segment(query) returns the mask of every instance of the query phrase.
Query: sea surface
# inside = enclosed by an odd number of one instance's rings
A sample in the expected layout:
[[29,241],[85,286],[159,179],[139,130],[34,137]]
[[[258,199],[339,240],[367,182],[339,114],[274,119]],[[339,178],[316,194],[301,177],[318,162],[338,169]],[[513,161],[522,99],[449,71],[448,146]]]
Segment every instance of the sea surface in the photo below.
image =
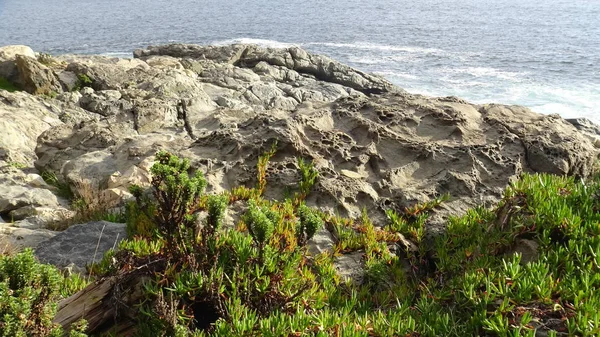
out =
[[365,71],[380,74],[410,92],[438,96],[458,96],[476,103],[492,102],[524,105],[543,113],[557,113],[565,117],[587,117],[600,123],[600,0],[343,0],[273,0],[269,1],[241,0],[0,0],[0,45],[25,44],[37,51],[55,54],[71,53],[100,54],[130,57],[134,49],[150,45],[177,42],[205,44],[222,44],[240,42],[279,47],[297,45],[313,52],[327,55]]

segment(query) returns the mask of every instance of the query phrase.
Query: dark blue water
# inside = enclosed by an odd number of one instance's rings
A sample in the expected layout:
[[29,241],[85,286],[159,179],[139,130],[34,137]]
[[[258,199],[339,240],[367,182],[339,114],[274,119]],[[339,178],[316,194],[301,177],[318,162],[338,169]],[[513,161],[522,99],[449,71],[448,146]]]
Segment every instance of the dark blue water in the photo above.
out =
[[325,54],[366,71],[379,73],[409,91],[439,96],[454,95],[476,102],[495,102],[524,105],[542,113],[558,113],[566,117],[586,116],[600,122],[600,0],[409,0],[368,1],[360,0],[299,0],[295,1],[215,0],[0,0],[0,44],[26,44],[39,51],[55,54],[66,53],[100,53],[112,55],[129,55],[133,49],[149,45],[172,42],[207,43],[250,42],[273,46],[299,45],[314,52]]

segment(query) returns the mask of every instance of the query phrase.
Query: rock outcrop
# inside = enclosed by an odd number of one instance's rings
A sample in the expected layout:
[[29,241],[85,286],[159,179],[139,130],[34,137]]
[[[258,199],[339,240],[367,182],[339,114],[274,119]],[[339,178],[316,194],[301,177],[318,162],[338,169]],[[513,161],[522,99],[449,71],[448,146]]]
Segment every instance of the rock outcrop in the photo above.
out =
[[[386,223],[384,211],[389,208],[398,209],[445,194],[451,197],[438,214],[430,219],[430,226],[441,226],[446,215],[460,213],[477,204],[488,205],[497,200],[510,181],[524,172],[543,172],[587,177],[598,155],[597,144],[557,115],[541,115],[522,107],[491,104],[475,105],[454,97],[436,98],[410,94],[380,77],[364,73],[323,56],[313,55],[299,48],[271,49],[248,45],[209,47],[177,44],[136,50],[134,59],[65,55],[56,57],[56,67],[37,67],[46,77],[35,86],[58,91],[55,99],[0,91],[0,121],[12,136],[0,137],[0,158],[6,164],[16,161],[23,162],[28,170],[49,171],[75,189],[83,184],[118,199],[126,197],[129,184],[148,184],[153,155],[161,148],[191,159],[194,167],[206,172],[211,193],[238,186],[255,184],[257,157],[276,141],[278,150],[268,169],[266,197],[279,198],[295,188],[299,179],[296,158],[311,159],[321,174],[308,203],[326,211],[356,218],[365,207],[378,226]],[[324,245],[332,245],[327,233],[320,233]],[[34,207],[50,206],[32,201]],[[34,61],[18,55],[17,60]],[[90,83],[75,82],[83,77]],[[82,86],[78,93],[69,91]]]

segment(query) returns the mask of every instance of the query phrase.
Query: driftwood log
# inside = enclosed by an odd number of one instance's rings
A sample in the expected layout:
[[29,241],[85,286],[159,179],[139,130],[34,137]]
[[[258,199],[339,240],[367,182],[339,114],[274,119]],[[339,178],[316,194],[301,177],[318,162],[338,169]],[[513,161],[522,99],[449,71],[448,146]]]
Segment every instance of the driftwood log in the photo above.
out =
[[148,270],[142,271],[138,268],[133,270],[106,277],[92,283],[77,293],[59,302],[56,315],[53,322],[62,326],[67,332],[72,325],[84,318],[88,324],[87,333],[100,333],[109,331],[119,336],[131,336],[135,331],[134,326],[137,307],[143,297],[143,283],[151,278]]

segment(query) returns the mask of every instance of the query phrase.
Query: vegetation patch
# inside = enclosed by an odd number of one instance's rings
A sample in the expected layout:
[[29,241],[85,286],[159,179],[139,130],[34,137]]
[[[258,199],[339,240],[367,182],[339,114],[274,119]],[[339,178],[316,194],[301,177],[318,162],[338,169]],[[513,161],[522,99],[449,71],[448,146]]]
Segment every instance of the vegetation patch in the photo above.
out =
[[[67,297],[84,288],[88,284],[78,276],[64,277],[52,266],[40,264],[36,261],[31,250],[27,250],[14,256],[0,256],[0,332],[2,336],[63,336],[63,330],[61,326],[51,323],[56,311],[56,301],[62,297]],[[69,336],[87,336],[81,332],[86,329],[84,325],[79,328],[71,330]]]
[[54,172],[48,171],[42,171],[41,174],[42,179],[48,184],[55,187],[57,191],[57,195],[63,198],[70,200],[74,198],[73,192],[70,186],[66,182],[59,180],[58,176]]
[[0,89],[5,90],[9,92],[14,92],[19,90],[16,86],[5,78],[4,77],[0,77]]
[[83,88],[86,87],[92,87],[93,83],[93,80],[87,75],[82,73],[78,73],[80,74],[77,74],[77,83],[73,89],[73,91],[78,91]]
[[[506,189],[503,199],[493,209],[475,208],[463,216],[449,218],[447,232],[432,239],[425,239],[427,218],[448,196],[401,210],[387,211],[389,222],[374,225],[365,210],[358,220],[329,215],[306,205],[304,199],[318,179],[318,174],[309,162],[299,162],[300,177],[298,193],[279,202],[261,198],[267,186],[266,164],[274,152],[274,147],[258,161],[257,186],[238,188],[224,194],[205,195],[206,181],[201,173],[192,169],[187,161],[166,152],[157,153],[151,189],[131,188],[137,200],[128,206],[127,222],[130,238],[121,242],[117,251],[110,251],[91,270],[100,281],[83,290],[82,295],[110,281],[112,286],[106,298],[81,317],[88,320],[87,334],[94,335],[119,331],[144,336],[534,336],[539,331],[548,335],[597,336],[600,332],[600,178],[583,181],[574,178],[545,175],[525,175]],[[361,254],[365,275],[360,281],[340,278],[335,262],[348,253]],[[307,247],[317,230],[325,225],[337,241],[332,251],[311,256]],[[236,227],[225,227],[224,217],[232,202],[243,202],[246,210]],[[520,255],[524,241],[537,248],[533,257]],[[116,313],[100,322],[97,313],[109,309]],[[38,315],[29,310],[21,321],[35,320]]]

